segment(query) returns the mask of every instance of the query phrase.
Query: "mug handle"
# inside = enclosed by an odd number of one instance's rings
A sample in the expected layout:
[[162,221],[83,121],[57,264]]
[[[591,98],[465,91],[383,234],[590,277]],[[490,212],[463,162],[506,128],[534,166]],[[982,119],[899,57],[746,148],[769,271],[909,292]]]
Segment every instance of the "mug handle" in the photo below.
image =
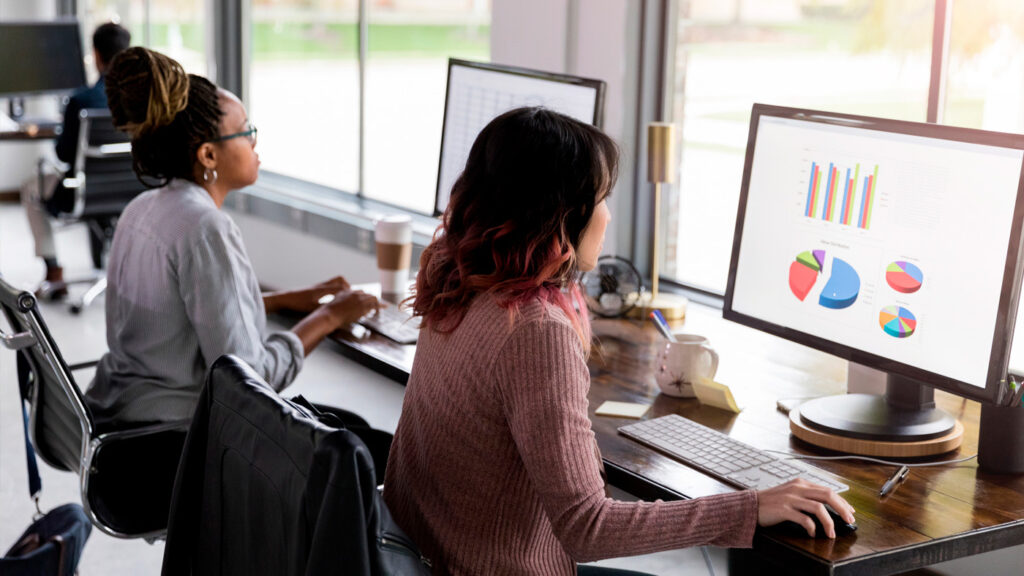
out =
[[712,364],[711,365],[711,369],[708,378],[713,379],[717,371],[718,366],[719,362],[719,356],[715,350],[706,344],[702,344],[701,348],[710,355]]

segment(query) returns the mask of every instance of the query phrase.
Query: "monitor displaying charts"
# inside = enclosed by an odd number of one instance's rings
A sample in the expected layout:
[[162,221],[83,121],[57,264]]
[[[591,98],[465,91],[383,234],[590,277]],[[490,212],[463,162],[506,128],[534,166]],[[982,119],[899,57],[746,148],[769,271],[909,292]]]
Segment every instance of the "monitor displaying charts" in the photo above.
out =
[[526,106],[543,106],[582,121],[600,126],[603,115],[603,101],[605,86],[603,81],[512,67],[450,59],[435,205],[435,216],[443,213],[448,204],[451,188],[463,170],[471,147],[480,131],[495,117],[511,109]]
[[894,372],[977,399],[994,399],[1005,371],[1008,342],[1016,313],[1021,248],[1022,178],[1024,143],[1023,136],[787,108],[755,105],[726,301],[726,317],[888,372]]

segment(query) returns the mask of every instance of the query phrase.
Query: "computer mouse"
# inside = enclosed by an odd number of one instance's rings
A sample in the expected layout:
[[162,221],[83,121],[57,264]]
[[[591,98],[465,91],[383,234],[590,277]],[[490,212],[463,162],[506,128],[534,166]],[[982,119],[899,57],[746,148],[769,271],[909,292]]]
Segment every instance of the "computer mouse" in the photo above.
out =
[[[848,523],[830,506],[826,504],[826,509],[833,522],[835,528],[836,538],[841,537],[856,531],[858,527],[856,523]],[[807,536],[806,528],[796,522],[788,521],[780,523],[784,530],[794,535]],[[815,538],[827,538],[827,534],[820,520],[816,515],[807,512],[803,512],[813,520],[815,527]]]

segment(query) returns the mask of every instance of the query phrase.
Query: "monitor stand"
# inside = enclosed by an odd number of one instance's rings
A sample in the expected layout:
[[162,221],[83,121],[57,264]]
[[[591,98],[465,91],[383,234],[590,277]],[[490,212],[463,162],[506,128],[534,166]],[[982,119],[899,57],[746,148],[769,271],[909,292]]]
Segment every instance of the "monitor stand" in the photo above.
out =
[[888,374],[885,395],[851,394],[825,397],[806,402],[790,412],[791,432],[800,439],[815,445],[832,450],[860,454],[893,457],[915,457],[939,454],[956,449],[962,441],[963,426],[947,413],[935,407],[933,388],[921,382],[893,374]]

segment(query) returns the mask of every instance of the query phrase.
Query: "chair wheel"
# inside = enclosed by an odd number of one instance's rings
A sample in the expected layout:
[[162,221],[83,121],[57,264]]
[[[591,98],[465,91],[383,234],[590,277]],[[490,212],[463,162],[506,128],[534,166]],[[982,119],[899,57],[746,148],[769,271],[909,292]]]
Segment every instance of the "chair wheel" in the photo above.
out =
[[83,308],[81,305],[77,304],[73,304],[69,307],[71,313],[77,315],[81,313]]

